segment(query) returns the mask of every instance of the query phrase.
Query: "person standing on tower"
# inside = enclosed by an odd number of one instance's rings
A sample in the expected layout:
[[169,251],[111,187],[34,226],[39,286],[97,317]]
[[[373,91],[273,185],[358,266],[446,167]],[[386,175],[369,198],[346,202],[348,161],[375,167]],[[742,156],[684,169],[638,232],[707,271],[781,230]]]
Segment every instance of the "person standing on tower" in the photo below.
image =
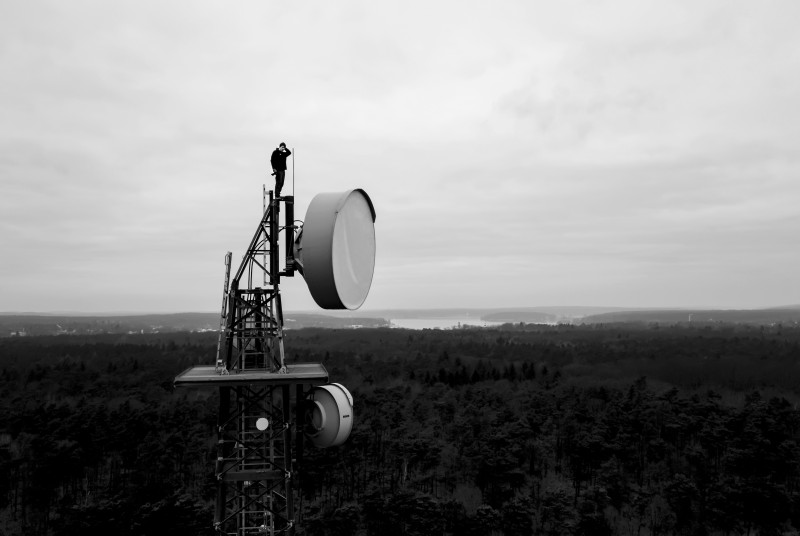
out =
[[284,183],[286,168],[286,158],[292,153],[287,148],[285,143],[282,142],[273,152],[271,156],[271,164],[276,183],[275,188],[275,193],[276,197],[280,197],[281,190]]

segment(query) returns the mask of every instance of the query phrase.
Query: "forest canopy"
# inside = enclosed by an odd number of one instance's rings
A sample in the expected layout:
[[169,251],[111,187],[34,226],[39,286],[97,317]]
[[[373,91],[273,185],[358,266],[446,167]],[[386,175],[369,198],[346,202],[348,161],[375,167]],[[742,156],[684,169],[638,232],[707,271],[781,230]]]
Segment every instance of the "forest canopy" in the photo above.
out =
[[[608,324],[585,326],[507,325],[497,328],[413,331],[398,329],[294,330],[287,333],[286,345],[289,362],[322,362],[333,380],[347,386],[354,395],[356,422],[346,445],[326,450],[305,449],[302,476],[304,534],[458,535],[521,534],[780,534],[800,529],[799,446],[800,329],[791,326]],[[192,365],[213,363],[217,334],[213,332],[0,338],[0,534],[212,534],[217,393],[212,389],[174,389],[173,376]]]

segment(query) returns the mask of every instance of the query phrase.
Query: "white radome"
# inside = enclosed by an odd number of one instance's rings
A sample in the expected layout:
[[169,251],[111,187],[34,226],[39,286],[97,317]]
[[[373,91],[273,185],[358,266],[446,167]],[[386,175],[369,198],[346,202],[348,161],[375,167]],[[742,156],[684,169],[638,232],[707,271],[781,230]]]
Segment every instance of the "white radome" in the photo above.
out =
[[376,246],[374,225],[375,211],[369,196],[361,188],[343,192],[321,193],[313,198],[308,209],[302,231],[297,241],[297,257],[302,267],[304,277],[310,292],[316,303],[324,309],[358,309],[366,299],[371,285],[374,271]]

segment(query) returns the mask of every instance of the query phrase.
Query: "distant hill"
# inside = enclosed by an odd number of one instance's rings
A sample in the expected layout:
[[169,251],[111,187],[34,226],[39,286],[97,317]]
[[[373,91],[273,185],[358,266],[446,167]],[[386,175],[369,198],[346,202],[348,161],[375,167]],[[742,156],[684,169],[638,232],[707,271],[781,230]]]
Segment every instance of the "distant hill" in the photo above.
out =
[[362,328],[389,327],[389,321],[383,318],[360,317],[340,318],[323,314],[306,314],[294,313],[285,316],[284,328],[289,329],[300,329],[308,327],[316,327],[333,329]]
[[734,323],[763,325],[800,323],[800,307],[793,308],[784,307],[777,308],[746,310],[694,310],[690,309],[672,310],[642,310],[611,312],[588,316],[582,319],[581,323],[588,324],[633,322],[675,324],[692,322],[693,323]]
[[[471,318],[489,321],[514,322],[542,322],[541,318],[550,318],[554,321],[569,321],[591,315],[609,312],[622,311],[630,311],[631,308],[599,306],[541,306],[535,307],[477,308],[438,308],[416,309],[385,309],[350,311],[326,311],[326,315],[345,318],[355,316],[364,317],[394,319],[426,319],[449,318]],[[549,315],[544,317],[540,315]]]
[[508,323],[518,323],[549,324],[558,322],[560,318],[558,315],[543,312],[531,311],[513,311],[509,312],[505,312],[493,313],[482,316],[481,319],[486,321]]
[[[539,308],[475,309],[464,308],[404,310],[352,311],[327,311],[323,314],[308,312],[289,312],[284,314],[286,329],[300,329],[308,327],[336,329],[390,327],[390,319],[424,319],[453,318],[481,320],[486,322],[543,324],[564,323],[584,324],[635,323],[657,323],[668,324],[697,323],[736,323],[762,325],[800,323],[800,305],[751,310],[683,309],[632,309],[605,307],[548,306]],[[220,323],[219,313],[200,313],[95,315],[66,314],[0,313],[0,337],[31,335],[67,335],[109,333],[139,333],[217,331]]]
[[183,331],[196,331],[218,329],[219,323],[219,314],[209,313],[177,313],[173,314],[113,315],[67,315],[35,314],[0,314],[0,336],[7,336],[11,334],[42,335],[55,335],[109,333]]
[[[146,333],[192,331],[215,331],[219,329],[220,317],[218,313],[176,313],[172,314],[113,315],[0,314],[0,337],[15,336],[92,334],[101,333]],[[358,317],[341,318],[320,314],[293,313],[284,316],[286,329],[298,329],[306,327],[341,328],[368,327],[388,327],[388,321],[382,318]]]

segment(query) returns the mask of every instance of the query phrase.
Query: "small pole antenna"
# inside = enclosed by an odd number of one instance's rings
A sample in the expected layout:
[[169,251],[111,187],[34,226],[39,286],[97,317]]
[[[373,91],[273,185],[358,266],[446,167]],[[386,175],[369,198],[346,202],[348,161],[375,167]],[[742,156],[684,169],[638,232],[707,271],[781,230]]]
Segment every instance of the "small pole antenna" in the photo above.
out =
[[[267,191],[266,184],[262,184],[262,215],[266,213],[268,204],[267,197]],[[267,266],[267,254],[266,249],[263,254],[263,266]],[[266,286],[267,284],[267,274],[264,270],[263,275],[263,285]]]
[[293,184],[292,188],[293,194],[294,196],[296,194],[295,189],[295,147],[292,147],[292,178]]

